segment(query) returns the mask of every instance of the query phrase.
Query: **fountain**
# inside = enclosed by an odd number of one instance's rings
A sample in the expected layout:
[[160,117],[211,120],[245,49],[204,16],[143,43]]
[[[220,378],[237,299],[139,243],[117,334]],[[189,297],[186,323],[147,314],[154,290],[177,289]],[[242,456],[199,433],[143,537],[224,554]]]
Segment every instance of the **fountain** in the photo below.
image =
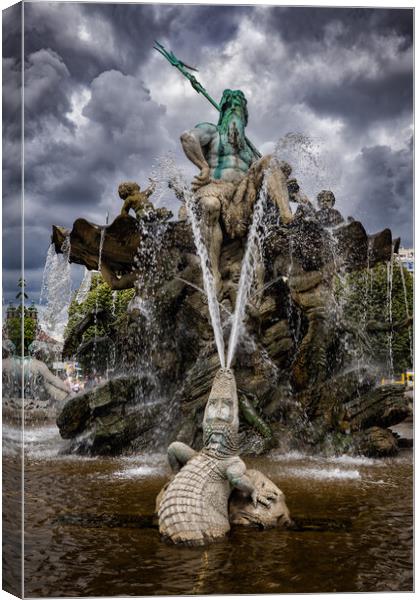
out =
[[[110,294],[109,305],[102,315],[114,344],[105,344],[101,363],[114,366],[108,382],[68,399],[57,420],[62,437],[71,441],[70,451],[92,454],[119,454],[141,448],[167,448],[170,464],[177,473],[159,495],[157,506],[161,534],[172,542],[199,545],[225,535],[233,523],[292,525],[282,492],[259,471],[248,470],[239,455],[261,455],[276,447],[283,451],[299,449],[331,455],[344,453],[386,457],[398,451],[397,439],[388,428],[408,416],[412,410],[403,386],[379,384],[373,367],[367,365],[363,349],[346,315],[345,294],[346,277],[388,263],[389,366],[392,370],[392,339],[397,326],[392,317],[393,261],[400,240],[393,240],[389,228],[370,236],[354,218],[345,219],[335,207],[335,195],[328,189],[317,193],[318,207],[303,193],[290,165],[281,154],[284,144],[279,143],[275,155],[262,157],[245,135],[248,116],[246,96],[239,90],[225,90],[219,106],[219,124],[202,123],[180,136],[185,154],[201,171],[189,187],[173,159],[164,158],[154,173],[154,182],[144,193],[134,181],[119,185],[119,196],[125,201],[120,215],[103,227],[79,217],[70,230],[53,225],[52,242],[56,253],[90,271],[99,271]],[[170,220],[171,214],[150,202],[157,183],[161,199],[165,189],[172,191],[181,203],[178,220]],[[97,326],[98,305],[93,318],[81,320],[68,334],[67,352],[82,345],[86,327]],[[115,318],[116,295],[134,289],[135,293],[122,316]],[[86,298],[85,282],[75,301]],[[364,316],[363,323],[374,330]]]

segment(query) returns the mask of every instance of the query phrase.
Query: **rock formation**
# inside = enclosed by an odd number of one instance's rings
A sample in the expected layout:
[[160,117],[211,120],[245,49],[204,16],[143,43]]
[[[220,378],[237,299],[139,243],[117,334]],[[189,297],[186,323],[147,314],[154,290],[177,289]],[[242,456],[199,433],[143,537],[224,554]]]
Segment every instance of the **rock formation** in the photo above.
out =
[[[71,231],[54,225],[52,240],[58,254],[67,238],[70,242],[69,261],[97,270],[113,290],[135,288],[137,301],[113,333],[116,371],[126,372],[140,355],[169,405],[177,407],[177,439],[199,450],[201,443],[201,421],[215,374],[220,366],[191,219],[192,210],[199,221],[215,283],[225,345],[229,336],[247,239],[258,201],[263,197],[263,216],[258,228],[258,256],[240,344],[234,358],[241,420],[241,451],[260,453],[288,439],[291,446],[325,449],[327,439],[330,451],[362,451],[364,430],[376,426],[385,428],[411,412],[405,397],[396,387],[385,391],[377,390],[375,380],[357,366],[357,356],[341,342],[350,327],[338,307],[337,282],[344,274],[371,268],[381,262],[390,261],[400,245],[388,229],[369,236],[361,223],[353,219],[346,223],[334,205],[334,193],[324,189],[318,196],[319,211],[301,192],[290,165],[272,156],[260,158],[244,134],[248,116],[245,96],[239,91],[225,90],[221,103],[221,115],[218,125],[202,123],[180,137],[186,156],[201,170],[190,188],[181,185],[175,172],[165,181],[183,203],[180,220],[167,220],[167,214],[152,208],[134,218],[125,211],[108,226],[100,226],[78,218]],[[88,319],[66,344],[66,348],[77,348]],[[382,393],[386,398],[388,414],[386,420],[380,409]],[[299,203],[294,215],[290,209],[290,201]],[[383,455],[385,446],[381,443],[377,452]],[[90,415],[89,429],[97,417]],[[60,422],[65,429],[65,415]]]

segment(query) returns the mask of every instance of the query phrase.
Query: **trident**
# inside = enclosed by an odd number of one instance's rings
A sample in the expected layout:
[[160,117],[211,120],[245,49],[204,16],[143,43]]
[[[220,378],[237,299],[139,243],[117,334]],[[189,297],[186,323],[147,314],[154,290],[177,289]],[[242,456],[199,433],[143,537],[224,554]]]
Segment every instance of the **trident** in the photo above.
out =
[[[221,110],[220,105],[212,98],[201,84],[192,73],[188,72],[191,70],[194,71],[198,71],[196,68],[189,66],[175,56],[172,51],[167,51],[164,46],[155,40],[155,44],[154,49],[161,53],[168,61],[171,65],[175,67],[190,81],[191,85],[196,92],[203,95],[220,113]],[[260,158],[262,155],[247,137],[245,137],[245,141],[256,156]]]

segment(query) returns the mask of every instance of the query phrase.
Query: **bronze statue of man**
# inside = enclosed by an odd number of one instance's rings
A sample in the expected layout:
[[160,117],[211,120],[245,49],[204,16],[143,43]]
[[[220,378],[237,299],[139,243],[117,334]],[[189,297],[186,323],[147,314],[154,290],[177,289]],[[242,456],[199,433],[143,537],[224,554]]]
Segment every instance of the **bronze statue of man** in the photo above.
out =
[[242,237],[246,232],[254,203],[266,173],[268,195],[277,206],[283,223],[288,224],[292,218],[289,202],[287,184],[287,175],[283,172],[281,163],[270,155],[260,158],[246,138],[245,130],[248,120],[247,101],[242,91],[225,89],[220,104],[220,117],[217,125],[209,123],[200,123],[180,136],[185,155],[200,169],[200,173],[193,179],[192,188],[201,209],[202,229],[204,238],[208,248],[211,265],[216,287],[220,288],[219,260],[222,241],[221,217],[226,231],[231,238]]

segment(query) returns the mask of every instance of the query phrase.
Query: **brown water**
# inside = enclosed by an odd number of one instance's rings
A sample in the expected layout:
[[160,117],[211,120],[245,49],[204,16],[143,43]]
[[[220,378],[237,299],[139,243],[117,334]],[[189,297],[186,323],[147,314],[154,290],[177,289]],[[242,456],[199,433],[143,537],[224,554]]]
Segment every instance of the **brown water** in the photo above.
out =
[[131,515],[151,515],[155,497],[168,475],[164,456],[158,455],[113,459],[84,459],[73,457],[56,457],[56,432],[51,428],[30,431],[27,439],[25,518],[25,595],[38,597],[238,593],[335,592],[412,590],[412,460],[409,451],[392,460],[310,458],[299,455],[277,456],[246,461],[248,465],[262,470],[277,483],[285,493],[292,517],[325,520],[325,526],[315,531],[295,531],[235,529],[225,540],[203,549],[173,547],[162,542],[155,528],[142,528],[128,520]]

